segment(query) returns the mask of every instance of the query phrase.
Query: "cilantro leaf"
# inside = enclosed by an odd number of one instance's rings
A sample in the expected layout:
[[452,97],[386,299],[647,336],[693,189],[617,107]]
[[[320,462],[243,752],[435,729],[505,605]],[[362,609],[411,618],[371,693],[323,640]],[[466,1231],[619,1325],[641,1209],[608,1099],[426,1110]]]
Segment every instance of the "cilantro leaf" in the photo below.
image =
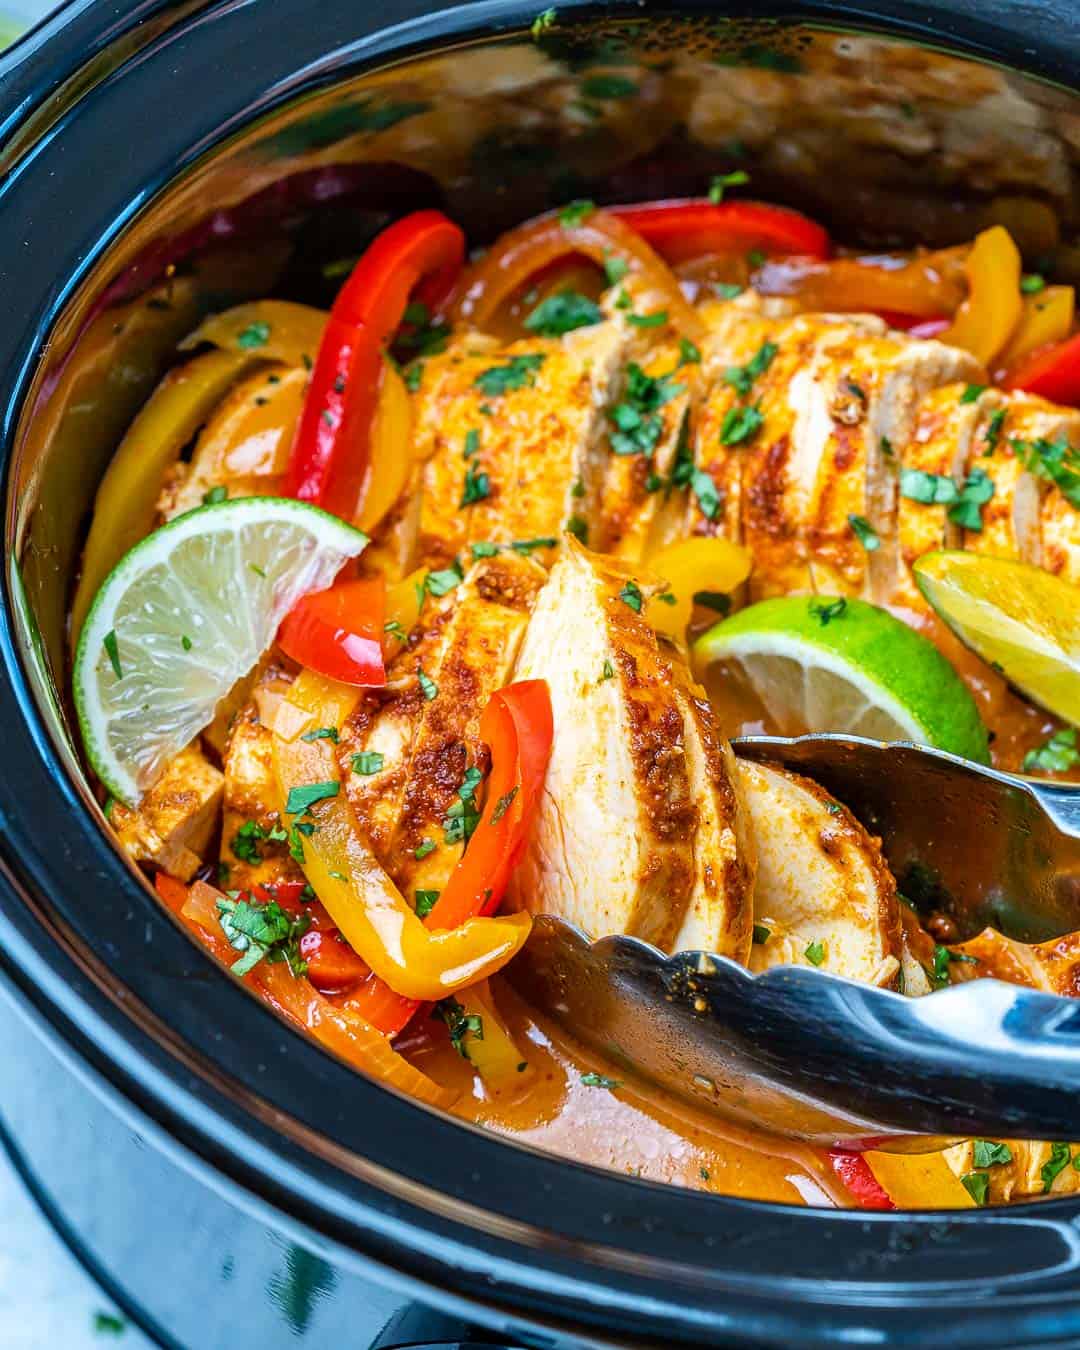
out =
[[635,612],[641,614],[644,603],[642,593],[636,582],[631,579],[626,582],[619,593],[619,599]]
[[723,200],[725,192],[728,187],[742,186],[749,182],[749,174],[743,170],[736,170],[731,172],[714,176],[711,180],[708,195],[709,203],[718,204]]
[[825,959],[825,946],[820,940],[816,939],[805,948],[804,954],[808,960],[816,967],[820,967],[823,963]]
[[615,1090],[623,1086],[621,1081],[602,1074],[590,1071],[582,1074],[580,1081],[584,1086],[600,1088],[610,1090]]
[[901,496],[923,504],[948,504],[956,501],[959,491],[953,479],[947,476],[916,469],[901,468],[899,481]]
[[371,751],[362,751],[353,755],[350,762],[352,770],[355,774],[369,776],[381,771],[384,765],[384,756],[381,752]]
[[989,1178],[985,1173],[973,1172],[962,1175],[960,1181],[977,1206],[986,1206],[989,1193]]
[[290,815],[302,815],[309,811],[311,807],[320,801],[336,797],[340,790],[340,783],[334,780],[320,782],[292,787],[289,791],[286,803],[286,813]]
[[594,301],[569,287],[547,298],[534,308],[524,321],[524,327],[530,331],[549,337],[557,337],[574,330],[599,323],[603,320],[603,312]]
[[969,474],[954,504],[948,506],[947,515],[950,521],[971,532],[982,532],[982,507],[993,498],[995,491],[994,481],[981,469],[975,468]]
[[483,1040],[483,1020],[478,1014],[466,1014],[457,998],[449,997],[435,1004],[432,1010],[432,1016],[444,1022],[447,1027],[453,1047],[464,1059],[469,1059],[467,1040],[470,1036],[476,1040]]
[[812,599],[809,603],[809,613],[818,620],[823,627],[833,620],[843,615],[847,607],[846,598],[841,597],[828,601]]
[[766,372],[779,350],[777,344],[767,340],[761,346],[752,359],[744,365],[727,367],[723,375],[724,382],[732,386],[744,398],[748,395],[756,379]]
[[867,552],[876,551],[880,546],[880,538],[870,523],[865,517],[855,514],[848,514],[848,521],[857,538]]
[[579,199],[569,203],[560,210],[559,215],[560,224],[565,228],[574,228],[583,223],[596,209],[595,203],[587,199]]
[[491,367],[476,376],[474,383],[484,395],[490,397],[500,396],[510,391],[533,385],[535,378],[535,371],[544,363],[546,353],[528,353],[512,357],[505,365]]
[[1048,1194],[1051,1190],[1055,1179],[1068,1165],[1071,1159],[1071,1151],[1068,1143],[1054,1142],[1051,1147],[1051,1156],[1041,1167],[1040,1174],[1043,1184],[1043,1193]]
[[415,892],[415,911],[418,917],[424,918],[432,911],[441,893],[439,890],[420,889]]
[[1041,746],[1028,752],[1025,756],[1022,766],[1024,772],[1064,772],[1080,764],[1080,752],[1077,748],[1077,730],[1073,727],[1059,729]]
[[754,438],[764,423],[764,419],[757,406],[741,405],[728,410],[722,422],[720,432],[720,442],[727,447],[743,443]]
[[1012,1161],[1013,1155],[1011,1149],[1007,1144],[991,1141],[976,1139],[973,1143],[973,1160],[976,1167],[983,1168],[991,1166],[1006,1164]]

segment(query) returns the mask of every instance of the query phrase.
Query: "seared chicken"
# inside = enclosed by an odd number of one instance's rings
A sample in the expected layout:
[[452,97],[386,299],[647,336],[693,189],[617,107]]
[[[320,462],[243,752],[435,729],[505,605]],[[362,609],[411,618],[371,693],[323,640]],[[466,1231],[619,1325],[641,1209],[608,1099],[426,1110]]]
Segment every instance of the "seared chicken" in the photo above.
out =
[[487,769],[487,751],[479,739],[479,720],[491,694],[508,683],[533,602],[545,578],[541,567],[509,550],[472,566],[458,586],[441,599],[428,601],[415,639],[401,651],[390,667],[386,692],[373,695],[349,720],[341,734],[339,756],[345,789],[376,853],[402,892],[411,897],[415,890],[442,890],[464,849],[468,820],[479,805],[478,775]]
[[136,811],[115,802],[110,811],[110,821],[122,847],[137,862],[152,862],[170,874],[187,882],[202,864],[216,827],[224,786],[223,776],[205,757],[197,745],[191,745],[179,753],[144,797]]
[[[433,566],[447,563],[472,544],[558,540],[567,529],[584,539],[595,538],[600,528],[600,502],[608,459],[606,407],[611,404],[628,338],[625,323],[612,321],[574,330],[559,339],[533,338],[496,348],[489,339],[461,339],[429,375],[425,369],[416,406],[415,453],[423,463],[418,544],[419,556]],[[540,548],[537,556],[545,560],[554,554],[555,544]]]
[[697,819],[682,716],[671,667],[674,654],[661,650],[647,618],[648,588],[626,566],[590,553],[570,541],[537,600],[515,672],[515,679],[546,679],[551,695],[555,734],[544,791],[530,840],[512,881],[512,901],[520,908],[559,915],[596,937],[625,932],[670,950],[683,926],[695,884],[694,838]]
[[740,760],[739,769],[758,853],[754,906],[755,940],[750,953],[750,969],[757,972],[779,964],[811,965],[850,978],[891,988],[895,984],[902,949],[900,922],[894,879],[883,861],[878,844],[846,810],[814,782],[782,769]]

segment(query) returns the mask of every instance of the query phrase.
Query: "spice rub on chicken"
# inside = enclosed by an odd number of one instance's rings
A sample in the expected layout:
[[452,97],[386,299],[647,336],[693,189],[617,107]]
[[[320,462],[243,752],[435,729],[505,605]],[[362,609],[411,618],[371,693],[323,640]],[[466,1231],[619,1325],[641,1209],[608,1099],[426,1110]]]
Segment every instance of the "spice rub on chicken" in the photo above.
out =
[[[732,864],[742,808],[737,790],[718,790],[730,767],[719,746],[704,746],[700,729],[692,725],[694,752],[687,754],[686,691],[680,694],[673,668],[682,659],[673,649],[661,648],[646,615],[651,583],[621,563],[589,553],[570,540],[536,603],[516,669],[517,679],[546,679],[551,695],[555,734],[543,796],[524,858],[515,874],[513,897],[518,906],[566,918],[596,938],[620,932],[640,937],[670,951],[679,943],[689,912],[694,940],[738,951],[744,944],[750,859]],[[694,788],[708,785],[708,800],[699,808]],[[691,712],[705,717],[700,703]]]

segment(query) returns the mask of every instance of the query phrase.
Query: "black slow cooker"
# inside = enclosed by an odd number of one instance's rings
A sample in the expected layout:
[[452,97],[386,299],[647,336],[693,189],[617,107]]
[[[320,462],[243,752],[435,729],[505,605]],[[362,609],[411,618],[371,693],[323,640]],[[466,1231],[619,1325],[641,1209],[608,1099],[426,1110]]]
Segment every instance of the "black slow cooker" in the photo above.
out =
[[[459,1124],[358,1076],[285,1026],[197,950],[109,842],[77,756],[64,696],[64,615],[86,513],[108,455],[191,315],[162,313],[132,351],[121,342],[87,353],[94,320],[171,274],[205,307],[243,289],[325,301],[320,263],[354,253],[385,220],[416,206],[439,205],[464,222],[478,245],[512,222],[578,195],[613,202],[699,191],[709,174],[751,163],[757,194],[807,208],[852,244],[951,243],[992,219],[1008,219],[1030,256],[1054,249],[1059,267],[1079,273],[1080,29],[1075,0],[724,4],[565,4],[543,17],[515,0],[397,0],[385,7],[338,0],[78,0],[0,60],[0,354],[5,554],[0,640],[0,1026],[0,1137],[54,1223],[117,1302],[165,1347],[379,1346],[1056,1345],[1080,1343],[1080,1198],[956,1215],[799,1210],[685,1192],[559,1159]],[[642,96],[626,115],[592,122],[571,107],[582,70],[633,63]],[[899,74],[914,91],[895,116]],[[233,262],[224,272],[205,261],[224,249]]]

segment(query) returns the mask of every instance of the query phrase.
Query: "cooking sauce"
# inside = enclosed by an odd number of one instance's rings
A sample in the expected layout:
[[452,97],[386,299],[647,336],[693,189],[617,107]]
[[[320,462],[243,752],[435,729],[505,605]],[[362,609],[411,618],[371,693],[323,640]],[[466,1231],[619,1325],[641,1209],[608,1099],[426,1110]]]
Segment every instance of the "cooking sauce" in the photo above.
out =
[[[552,1153],[649,1179],[751,1199],[830,1206],[850,1204],[818,1150],[709,1118],[588,1052],[560,1028],[531,1009],[504,981],[492,981],[499,1008],[529,1068],[508,1090],[494,1094],[453,1047],[443,1024],[426,1018],[400,1047],[418,1068],[461,1094],[453,1110],[461,1118]],[[618,1086],[591,1085],[597,1078]]]

